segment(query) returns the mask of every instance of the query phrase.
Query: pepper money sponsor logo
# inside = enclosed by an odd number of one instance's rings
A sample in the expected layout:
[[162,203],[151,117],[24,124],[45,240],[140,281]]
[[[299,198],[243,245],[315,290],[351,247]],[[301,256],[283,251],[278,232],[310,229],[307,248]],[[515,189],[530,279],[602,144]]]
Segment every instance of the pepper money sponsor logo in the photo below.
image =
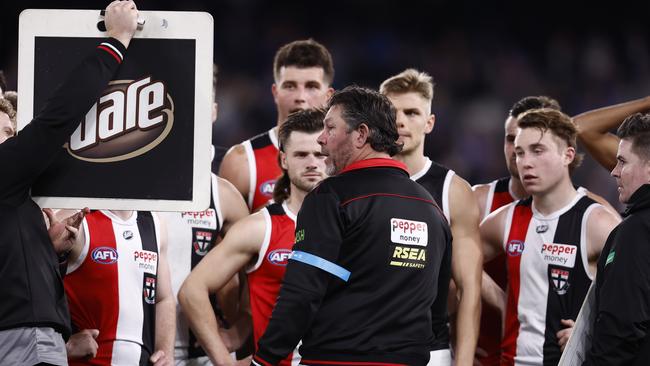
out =
[[190,226],[216,230],[217,228],[217,215],[215,210],[211,208],[207,209],[208,210],[197,212],[181,212],[181,218]]
[[137,80],[124,80],[112,81],[97,102],[93,105],[72,135],[65,147],[72,156],[80,160],[102,163],[126,160],[143,154],[154,148],[164,140],[171,130],[174,119],[174,105],[164,83],[160,81],[153,81],[150,76]]
[[143,270],[144,273],[155,275],[157,274],[158,253],[150,251],[144,250],[134,250],[134,259],[139,269]]
[[565,267],[574,268],[577,252],[577,246],[564,244],[549,243],[542,245],[541,254],[543,258],[544,262],[550,265],[557,265]]
[[421,269],[426,266],[426,248],[428,241],[428,231],[427,223],[398,218],[391,218],[390,223],[391,237],[390,241],[399,245],[391,245],[391,254],[389,264],[392,266]]

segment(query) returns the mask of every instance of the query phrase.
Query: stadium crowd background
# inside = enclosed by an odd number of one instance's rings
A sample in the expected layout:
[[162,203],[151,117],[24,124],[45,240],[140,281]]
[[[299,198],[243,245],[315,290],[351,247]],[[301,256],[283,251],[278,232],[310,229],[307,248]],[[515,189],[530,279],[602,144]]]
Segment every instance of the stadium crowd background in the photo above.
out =
[[[502,152],[503,122],[512,103],[527,95],[548,95],[558,100],[567,114],[574,115],[592,109],[650,95],[650,26],[647,21],[650,3],[624,5],[615,3],[571,2],[395,1],[351,1],[334,0],[326,2],[243,0],[140,1],[136,2],[140,10],[207,11],[214,17],[215,61],[220,67],[218,93],[219,119],[214,129],[213,141],[218,145],[230,146],[276,125],[276,113],[271,94],[273,54],[279,46],[293,40],[312,37],[328,47],[336,65],[334,87],[339,89],[351,83],[376,88],[382,80],[411,66],[434,75],[436,85],[433,110],[437,117],[435,129],[426,141],[425,154],[455,170],[473,185],[507,175]],[[15,90],[17,83],[18,15],[25,8],[96,9],[104,7],[106,2],[80,1],[23,1],[3,1],[0,5],[0,67],[6,74],[9,90]],[[608,173],[587,155],[583,166],[574,173],[574,182],[602,195],[619,209],[615,185]]]

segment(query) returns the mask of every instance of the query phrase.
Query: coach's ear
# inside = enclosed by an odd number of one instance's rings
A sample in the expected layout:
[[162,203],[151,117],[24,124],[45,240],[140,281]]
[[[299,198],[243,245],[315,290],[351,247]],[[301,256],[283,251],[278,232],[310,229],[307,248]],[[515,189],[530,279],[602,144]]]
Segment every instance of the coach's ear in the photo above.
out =
[[354,148],[360,149],[368,142],[368,138],[370,133],[370,130],[367,124],[361,123],[356,129],[352,131],[353,138],[352,140]]

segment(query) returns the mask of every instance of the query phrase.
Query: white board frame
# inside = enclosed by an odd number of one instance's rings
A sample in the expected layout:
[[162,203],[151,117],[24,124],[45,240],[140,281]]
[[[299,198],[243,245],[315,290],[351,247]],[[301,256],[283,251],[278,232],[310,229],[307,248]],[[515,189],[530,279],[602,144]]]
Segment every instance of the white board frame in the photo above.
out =
[[[77,208],[86,207],[96,209],[171,211],[201,211],[208,208],[210,200],[210,154],[206,153],[210,151],[213,59],[213,18],[208,12],[139,11],[139,18],[146,20],[143,29],[136,32],[135,39],[195,39],[195,103],[194,112],[195,120],[192,200],[162,200],[82,197],[32,197],[40,207],[62,208]],[[62,37],[97,38],[107,37],[105,33],[98,30],[97,26],[100,10],[25,9],[19,16],[18,90],[20,102],[18,108],[17,122],[19,131],[33,119],[33,102],[35,39],[41,36]]]

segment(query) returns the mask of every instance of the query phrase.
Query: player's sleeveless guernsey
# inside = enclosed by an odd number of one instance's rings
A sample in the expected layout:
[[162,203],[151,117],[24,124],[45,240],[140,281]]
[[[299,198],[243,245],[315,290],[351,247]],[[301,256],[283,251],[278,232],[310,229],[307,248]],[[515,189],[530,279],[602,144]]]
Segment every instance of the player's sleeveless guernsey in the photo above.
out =
[[249,194],[247,198],[247,203],[251,211],[255,211],[261,207],[265,206],[272,198],[273,189],[277,179],[281,174],[281,169],[278,162],[278,142],[273,129],[247,140],[242,143],[245,149],[248,161],[249,175]]
[[533,208],[531,197],[509,205],[505,229],[504,249],[507,254],[507,263],[509,276],[504,337],[502,343],[502,365],[558,365],[561,354],[556,335],[562,328],[560,319],[576,319],[579,311],[592,279],[589,273],[586,237],[586,225],[590,212],[599,205],[582,193],[578,193],[573,201],[563,208],[547,216],[543,216]]
[[[502,314],[496,309],[482,301],[482,309],[480,331],[477,346],[486,354],[483,356],[476,356],[483,366],[496,366],[500,364],[502,321]],[[510,192],[509,187],[510,177],[504,177],[489,183],[489,189],[485,206],[485,217],[490,213],[495,211],[501,207],[507,205],[515,200]],[[506,258],[505,254],[501,254],[485,264],[484,269],[489,276],[503,289],[505,290],[507,286],[507,281]]]
[[76,330],[89,329],[99,329],[99,335],[96,340],[99,346],[96,357],[88,361],[78,362],[70,361],[70,365],[113,365],[120,366],[147,365],[154,348],[156,287],[158,259],[159,226],[155,216],[148,212],[136,212],[127,220],[123,220],[109,211],[95,211],[85,217],[82,224],[86,239],[79,259],[68,266],[68,273],[64,280],[65,289],[69,304],[73,326]]
[[[427,158],[425,166],[421,171],[411,176],[411,179],[417,182],[427,190],[442,209],[445,216],[448,222],[450,221],[449,196],[449,189],[454,171],[434,162]],[[451,270],[441,268],[440,273],[446,273],[449,275],[444,278],[439,278],[438,282],[439,286],[436,298],[432,306],[432,321],[435,340],[431,351],[449,349],[450,340],[449,335],[447,302],[448,288],[450,280]],[[443,260],[442,263],[451,263],[451,260]]]
[[503,206],[515,201],[513,196],[509,189],[509,184],[511,177],[504,177],[489,183],[489,189],[487,197],[487,201],[485,205],[486,210],[483,218],[492,212]]
[[[192,270],[214,246],[223,224],[223,217],[219,203],[219,187],[217,177],[212,173],[210,206],[207,210],[199,212],[161,212],[157,213],[164,221],[166,225],[168,242],[167,255],[171,276],[171,281],[174,298],[177,298],[178,292],[183,282]],[[190,330],[188,322],[178,306],[177,307],[175,351],[177,359],[185,359],[206,356],[201,347],[195,346],[197,340]],[[221,317],[220,310],[216,306],[216,302],[211,298],[216,314]]]
[[[261,210],[266,222],[266,229],[264,239],[255,265],[248,270],[248,279],[253,326],[253,333],[256,350],[259,338],[263,335],[271,317],[285,272],[287,263],[295,241],[295,227],[296,217],[289,210],[285,204],[272,203]],[[282,366],[299,365],[300,358],[297,349],[279,364]]]

